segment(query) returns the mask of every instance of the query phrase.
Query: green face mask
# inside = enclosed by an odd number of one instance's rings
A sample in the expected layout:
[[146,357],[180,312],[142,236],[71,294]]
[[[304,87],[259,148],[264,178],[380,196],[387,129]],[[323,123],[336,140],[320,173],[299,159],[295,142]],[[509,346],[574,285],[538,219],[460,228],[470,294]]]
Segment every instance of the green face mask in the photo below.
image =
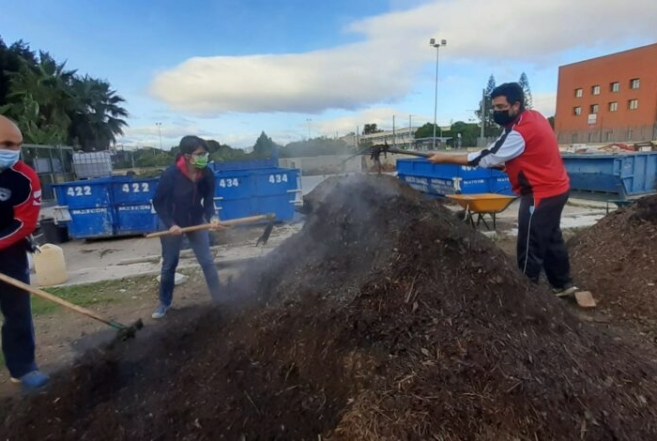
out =
[[206,155],[195,156],[194,158],[193,165],[197,168],[201,169],[205,168],[208,164],[209,160],[209,155],[205,154]]

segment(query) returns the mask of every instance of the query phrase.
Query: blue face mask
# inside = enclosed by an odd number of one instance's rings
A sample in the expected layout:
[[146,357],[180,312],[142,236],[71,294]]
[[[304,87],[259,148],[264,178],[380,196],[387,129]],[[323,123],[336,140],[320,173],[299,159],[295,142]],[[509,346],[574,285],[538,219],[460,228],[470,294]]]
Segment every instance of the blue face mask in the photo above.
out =
[[0,170],[8,169],[13,166],[18,162],[20,155],[20,151],[14,150],[0,149]]

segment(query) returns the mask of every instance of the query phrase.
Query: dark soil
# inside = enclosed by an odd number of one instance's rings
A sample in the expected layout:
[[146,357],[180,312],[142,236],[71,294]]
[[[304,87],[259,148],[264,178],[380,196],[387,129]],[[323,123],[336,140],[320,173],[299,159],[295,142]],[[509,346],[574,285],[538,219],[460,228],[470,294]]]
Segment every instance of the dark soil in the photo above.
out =
[[630,206],[619,209],[603,218],[594,226],[580,232],[567,243],[573,268],[573,273],[578,285],[593,292],[594,296],[599,302],[599,307],[605,310],[612,316],[614,321],[623,322],[635,327],[653,339],[657,334],[657,195],[642,198]]
[[456,440],[580,440],[624,440],[657,439],[657,368],[640,351],[618,343],[572,317],[548,291],[530,289],[507,256],[488,239],[464,225],[447,209],[426,201],[391,177],[357,177],[325,183],[308,199],[315,200],[304,228],[232,283],[233,301],[226,307],[206,311],[190,310],[171,319],[158,333],[89,355],[70,371],[62,372],[48,391],[32,399],[0,406],[2,439],[141,440],[230,440],[321,439],[396,440],[425,439]]

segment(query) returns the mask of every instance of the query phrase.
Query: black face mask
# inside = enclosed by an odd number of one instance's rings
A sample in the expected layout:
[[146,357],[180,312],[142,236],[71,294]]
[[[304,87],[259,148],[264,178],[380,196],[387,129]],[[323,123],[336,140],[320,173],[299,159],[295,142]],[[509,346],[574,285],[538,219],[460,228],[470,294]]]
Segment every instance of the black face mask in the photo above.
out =
[[498,111],[500,110],[495,110],[493,113],[493,118],[495,122],[496,123],[502,126],[505,126],[513,122],[517,116],[518,115],[510,115],[510,110]]

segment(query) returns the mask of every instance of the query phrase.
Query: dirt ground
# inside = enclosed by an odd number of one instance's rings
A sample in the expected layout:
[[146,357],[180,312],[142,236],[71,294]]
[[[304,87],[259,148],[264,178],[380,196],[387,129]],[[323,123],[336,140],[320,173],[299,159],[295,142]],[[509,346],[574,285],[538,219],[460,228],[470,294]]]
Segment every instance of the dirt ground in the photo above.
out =
[[[116,331],[103,324],[64,308],[56,307],[56,309],[43,314],[36,314],[34,320],[37,343],[37,361],[46,372],[53,372],[68,366],[86,351],[110,341],[116,335]],[[109,296],[121,299],[107,304],[94,305],[89,308],[104,317],[128,324],[140,319],[144,321],[145,329],[158,327],[162,324],[150,317],[158,301],[157,293],[158,285],[154,276],[147,276],[128,279],[111,283],[100,295]],[[190,279],[175,288],[173,307],[167,316],[175,316],[178,309],[190,306],[207,304],[209,300],[202,273],[198,270],[183,271]],[[4,366],[0,371],[0,398],[20,394],[20,388],[9,381],[9,376]],[[221,281],[225,284],[228,278],[236,276],[240,271],[236,269],[219,270]],[[94,291],[98,285],[88,285],[88,292]],[[137,336],[143,337],[141,330]]]

